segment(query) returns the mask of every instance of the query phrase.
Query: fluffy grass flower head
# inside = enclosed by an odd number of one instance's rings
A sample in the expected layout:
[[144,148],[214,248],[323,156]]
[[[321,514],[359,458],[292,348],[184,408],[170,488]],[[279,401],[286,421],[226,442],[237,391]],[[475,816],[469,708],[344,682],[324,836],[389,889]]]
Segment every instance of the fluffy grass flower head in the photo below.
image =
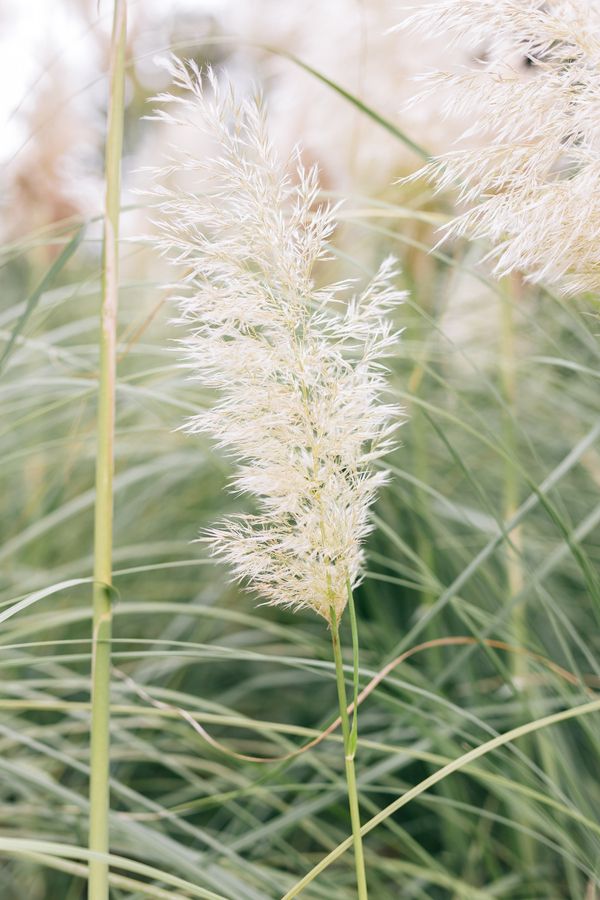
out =
[[446,89],[446,112],[450,117],[470,115],[474,124],[463,136],[470,139],[476,131],[481,137],[477,150],[460,148],[435,159],[424,171],[442,188],[458,186],[467,211],[451,223],[449,233],[491,240],[498,275],[521,269],[532,280],[556,283],[568,291],[600,289],[600,2],[591,0],[435,0],[408,17],[402,25],[453,41],[469,41],[480,51],[480,64],[457,73],[437,72],[425,77],[426,92]]
[[386,260],[370,285],[347,300],[353,286],[347,282],[316,286],[314,265],[327,265],[327,243],[335,227],[335,208],[319,204],[317,169],[305,170],[297,153],[291,160],[279,160],[270,141],[261,99],[237,100],[230,86],[223,87],[210,70],[202,74],[192,62],[170,61],[176,94],[160,95],[159,119],[198,131],[214,140],[215,157],[200,160],[175,149],[164,167],[153,171],[159,247],[176,265],[187,268],[186,288],[179,300],[182,324],[189,330],[183,345],[195,378],[218,391],[217,404],[188,420],[187,431],[206,432],[238,462],[233,489],[254,495],[258,512],[227,519],[206,535],[214,551],[232,566],[234,574],[270,603],[313,610],[328,619],[342,616],[349,590],[360,580],[363,563],[363,542],[370,529],[368,510],[387,474],[373,465],[390,447],[400,410],[381,399],[388,385],[381,361],[395,341],[390,314],[402,297],[394,288],[394,262]]

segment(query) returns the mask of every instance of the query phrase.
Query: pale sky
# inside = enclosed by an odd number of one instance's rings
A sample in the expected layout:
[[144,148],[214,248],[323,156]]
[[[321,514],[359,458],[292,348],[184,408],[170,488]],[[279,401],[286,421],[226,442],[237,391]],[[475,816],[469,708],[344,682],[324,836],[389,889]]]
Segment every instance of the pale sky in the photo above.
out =
[[[74,94],[98,77],[100,60],[97,45],[91,34],[89,21],[77,8],[94,9],[93,3],[79,3],[75,0],[0,0],[0,118],[2,138],[0,145],[0,161],[5,163],[18,152],[28,134],[18,109],[26,110],[38,90],[43,89],[44,80],[48,81],[47,70],[59,67],[69,73]],[[218,10],[227,5],[227,0],[129,0],[129,16],[131,22],[140,24],[140,16],[147,20],[149,32],[156,31],[159,40],[161,22],[169,22],[178,13],[200,13]],[[112,1],[100,0],[97,21],[92,27],[110,30],[112,15]]]

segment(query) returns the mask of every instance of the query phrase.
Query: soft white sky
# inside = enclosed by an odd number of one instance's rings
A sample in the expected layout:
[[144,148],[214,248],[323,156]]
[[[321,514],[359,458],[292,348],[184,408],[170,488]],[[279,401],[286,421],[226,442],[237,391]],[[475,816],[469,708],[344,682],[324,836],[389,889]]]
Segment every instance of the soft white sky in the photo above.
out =
[[4,160],[14,153],[25,136],[16,107],[27,102],[27,95],[38,87],[45,68],[58,54],[71,64],[77,64],[87,42],[82,37],[84,23],[79,17],[68,12],[64,5],[46,0],[5,0],[0,7],[0,120],[3,124],[1,155]]
[[[110,30],[112,18],[112,0],[102,0],[98,5],[92,0],[0,0],[0,125],[2,136],[0,144],[0,161],[7,162],[20,148],[27,136],[22,116],[18,111],[28,109],[36,92],[44,87],[45,70],[52,66],[66,68],[73,80],[73,93],[97,77],[100,62],[97,44],[90,32],[89,18],[85,14],[85,10],[97,11],[96,23],[91,27]],[[129,0],[129,16],[132,24],[148,25],[149,32],[156,30],[159,41],[161,22],[168,22],[177,14],[210,12],[227,6],[227,0]]]

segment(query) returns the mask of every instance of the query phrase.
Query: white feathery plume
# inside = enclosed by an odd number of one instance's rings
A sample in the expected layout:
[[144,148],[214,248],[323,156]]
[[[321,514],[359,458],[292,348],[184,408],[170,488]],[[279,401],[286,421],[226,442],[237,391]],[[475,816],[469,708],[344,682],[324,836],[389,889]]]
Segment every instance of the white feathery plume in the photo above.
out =
[[[327,241],[335,226],[335,209],[317,204],[317,169],[305,170],[299,158],[280,162],[271,146],[261,99],[237,101],[230,87],[223,88],[211,70],[201,73],[193,63],[174,59],[169,63],[176,89],[185,95],[160,95],[159,119],[192,127],[210,135],[218,149],[214,158],[200,160],[176,150],[166,166],[153,172],[159,236],[154,242],[171,261],[188,269],[186,293],[179,299],[182,323],[190,329],[183,343],[195,378],[220,392],[215,406],[189,419],[188,432],[207,432],[239,461],[234,487],[257,497],[259,513],[232,517],[206,533],[215,553],[231,564],[235,575],[273,604],[312,609],[329,620],[332,608],[339,619],[347,602],[348,590],[359,582],[363,563],[363,540],[370,530],[369,508],[387,473],[374,470],[373,463],[390,449],[400,410],[380,399],[386,388],[386,371],[380,362],[397,338],[388,315],[403,297],[393,288],[394,262],[388,258],[368,287],[344,304],[349,282],[315,287],[313,265],[327,258]],[[167,186],[167,181],[185,175],[188,189]]]
[[457,149],[436,158],[421,171],[435,180],[440,190],[458,185],[461,199],[470,208],[450,224],[448,234],[490,239],[498,275],[521,269],[530,280],[556,282],[566,291],[597,290],[600,286],[600,9],[598,0],[435,0],[407,17],[401,28],[417,28],[432,36],[446,35],[448,40],[485,48],[480,67],[457,73],[437,72],[425,77],[425,93],[445,88],[447,116],[471,114],[474,123],[462,137],[482,136],[478,148]]

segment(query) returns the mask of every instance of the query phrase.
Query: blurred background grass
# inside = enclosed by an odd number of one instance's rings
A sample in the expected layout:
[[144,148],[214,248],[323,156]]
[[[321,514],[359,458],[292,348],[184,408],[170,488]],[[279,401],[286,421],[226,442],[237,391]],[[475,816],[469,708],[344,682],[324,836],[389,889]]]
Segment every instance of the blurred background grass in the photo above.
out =
[[[240,1],[227,4],[131,4],[116,457],[114,704],[112,766],[113,852],[162,871],[162,875],[113,868],[113,897],[191,896],[191,888],[166,886],[167,873],[232,900],[278,897],[349,834],[338,740],[333,737],[290,762],[262,766],[235,761],[208,745],[173,708],[182,707],[219,740],[243,754],[280,755],[305,741],[335,718],[336,699],[328,635],[321,621],[255,605],[193,541],[201,527],[244,502],[227,494],[228,464],[208,443],[175,430],[208,399],[176,364],[164,267],[136,238],[150,225],[132,188],[144,185],[139,167],[152,162],[176,136],[142,120],[148,96],[165,85],[153,56],[168,47],[227,68],[242,86],[259,81],[270,102],[274,134],[284,148],[299,140],[321,162],[327,196],[346,197],[336,241],[340,275],[364,278],[388,250],[399,256],[410,297],[397,315],[405,330],[392,363],[394,393],[410,414],[391,462],[394,476],[378,502],[366,577],[357,594],[364,684],[393,657],[421,642],[459,635],[477,639],[471,646],[433,646],[395,669],[360,708],[359,784],[364,821],[443,765],[498,734],[586,702],[600,683],[598,304],[593,296],[563,300],[516,278],[492,283],[481,260],[486,248],[458,243],[428,254],[453,198],[432,196],[427,186],[390,184],[419,164],[404,142],[368,115],[375,111],[428,150],[451,142],[453,124],[442,127],[435,107],[404,115],[399,107],[426,52],[400,36],[382,36],[398,14],[389,3],[278,4]],[[46,10],[35,2],[0,7],[6,35],[19,35],[28,75],[21,98],[11,97],[4,158],[0,320],[1,490],[0,894],[4,898],[83,898],[84,861],[62,858],[63,848],[86,846],[92,542],[102,149],[108,6],[63,1]],[[599,891],[599,722],[596,714],[545,728],[490,752],[388,816],[365,840],[366,859],[373,898],[595,898]],[[306,888],[306,898],[354,897],[353,861],[347,853]],[[290,51],[318,71],[314,76],[284,56]],[[540,655],[573,674],[568,678],[539,659]],[[346,98],[317,76],[331,79],[351,95]],[[528,653],[488,647],[486,638]],[[22,28],[23,9],[36,27]]]

